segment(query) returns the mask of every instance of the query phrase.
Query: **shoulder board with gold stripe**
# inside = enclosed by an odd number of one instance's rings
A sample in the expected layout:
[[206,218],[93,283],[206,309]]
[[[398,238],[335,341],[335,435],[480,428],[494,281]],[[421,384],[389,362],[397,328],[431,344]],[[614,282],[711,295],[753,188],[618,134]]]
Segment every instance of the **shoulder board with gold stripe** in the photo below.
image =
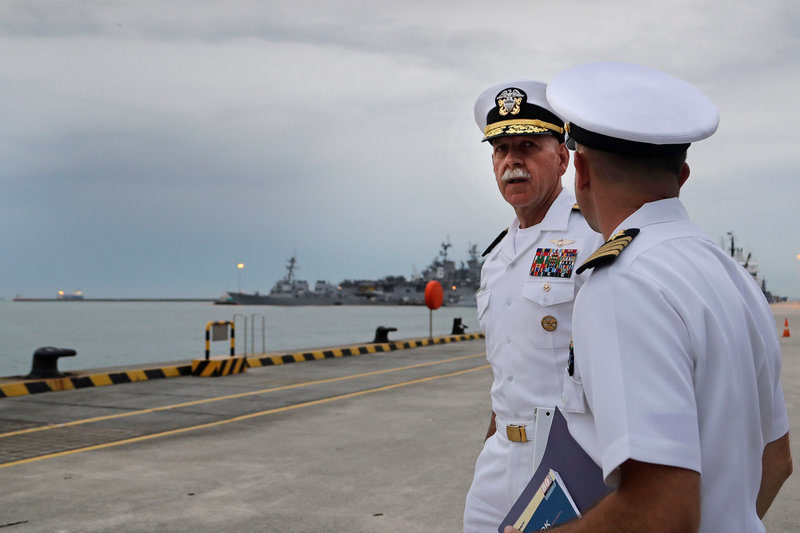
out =
[[587,269],[609,264],[615,260],[626,246],[630,243],[640,230],[636,228],[632,228],[618,232],[601,246],[576,270],[576,274],[580,274]]
[[580,208],[578,204],[579,203],[575,203],[570,210],[580,212]]
[[493,249],[504,237],[508,232],[508,227],[502,231],[486,249],[481,255],[481,257],[484,257],[490,253]]

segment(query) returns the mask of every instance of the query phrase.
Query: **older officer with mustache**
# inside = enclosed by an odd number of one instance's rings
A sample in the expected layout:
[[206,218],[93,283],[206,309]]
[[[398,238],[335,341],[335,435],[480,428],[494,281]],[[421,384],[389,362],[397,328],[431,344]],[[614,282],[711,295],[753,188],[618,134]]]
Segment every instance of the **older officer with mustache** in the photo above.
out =
[[587,276],[574,271],[602,242],[602,237],[590,229],[575,204],[575,195],[562,187],[561,179],[568,166],[569,153],[564,144],[564,122],[550,109],[545,97],[546,84],[529,80],[515,80],[493,86],[482,93],[475,105],[475,119],[486,141],[491,144],[494,173],[501,195],[512,207],[516,215],[507,230],[503,231],[482,255],[488,256],[482,268],[481,285],[477,294],[479,323],[486,336],[487,359],[492,366],[494,381],[491,389],[492,411],[485,442],[476,464],[473,482],[467,496],[464,517],[464,531],[469,533],[495,531],[534,472],[546,442],[553,407],[559,403],[571,336],[572,307],[576,295]]

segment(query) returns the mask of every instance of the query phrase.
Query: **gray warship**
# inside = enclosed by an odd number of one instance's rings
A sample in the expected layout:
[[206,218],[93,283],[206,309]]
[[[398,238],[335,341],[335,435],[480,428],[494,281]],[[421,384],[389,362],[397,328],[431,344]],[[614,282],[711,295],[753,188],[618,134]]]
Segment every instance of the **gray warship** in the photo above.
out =
[[766,279],[761,276],[759,265],[750,252],[745,255],[743,248],[736,246],[734,232],[730,231],[727,234],[727,238],[723,238],[721,245],[730,255],[738,263],[751,275],[761,288],[762,292],[769,303],[773,303],[787,300],[788,298],[774,295],[767,289],[766,283]]
[[228,291],[213,303],[220,305],[266,305],[299,306],[360,305],[424,305],[424,292],[426,284],[432,280],[440,281],[444,290],[444,306],[476,306],[475,294],[480,282],[481,262],[476,245],[470,244],[468,250],[468,260],[457,266],[456,261],[449,258],[448,250],[452,247],[449,238],[441,244],[438,254],[421,273],[414,271],[410,279],[400,276],[388,276],[378,279],[351,279],[332,284],[324,280],[317,280],[312,287],[306,280],[297,279],[295,273],[298,268],[296,256],[289,257],[286,267],[286,276],[276,282],[268,294]]

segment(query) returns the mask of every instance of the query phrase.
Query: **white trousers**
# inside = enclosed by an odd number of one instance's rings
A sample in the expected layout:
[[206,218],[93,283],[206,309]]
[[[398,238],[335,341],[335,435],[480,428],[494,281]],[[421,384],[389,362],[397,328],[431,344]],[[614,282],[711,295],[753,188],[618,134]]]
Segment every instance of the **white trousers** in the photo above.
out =
[[463,523],[465,533],[496,533],[501,522],[524,489],[533,474],[534,442],[517,443],[509,441],[499,430],[487,440],[477,460],[472,485],[467,495]]

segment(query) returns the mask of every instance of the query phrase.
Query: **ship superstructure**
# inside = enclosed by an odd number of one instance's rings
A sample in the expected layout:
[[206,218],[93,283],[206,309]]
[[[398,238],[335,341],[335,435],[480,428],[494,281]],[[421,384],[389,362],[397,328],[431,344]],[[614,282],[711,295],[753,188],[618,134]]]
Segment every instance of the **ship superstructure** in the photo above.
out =
[[452,247],[449,238],[441,244],[437,257],[420,273],[415,272],[410,280],[402,276],[388,276],[378,279],[347,279],[335,285],[319,279],[311,290],[308,281],[296,279],[295,273],[298,268],[296,255],[287,260],[285,277],[277,281],[268,294],[236,292],[228,292],[215,303],[222,304],[255,305],[423,305],[425,285],[432,280],[440,281],[445,292],[445,305],[475,305],[475,292],[479,286],[481,262],[478,256],[477,245],[470,244],[468,251],[469,259],[457,267],[455,261],[449,258],[448,251]]
[[758,262],[752,256],[751,251],[745,255],[742,247],[736,247],[735,236],[733,232],[729,231],[726,238],[723,241],[723,247],[730,255],[737,262],[749,273],[750,273],[759,285],[767,300],[771,303],[775,302],[776,298],[772,294],[766,287],[766,280],[761,276]]

